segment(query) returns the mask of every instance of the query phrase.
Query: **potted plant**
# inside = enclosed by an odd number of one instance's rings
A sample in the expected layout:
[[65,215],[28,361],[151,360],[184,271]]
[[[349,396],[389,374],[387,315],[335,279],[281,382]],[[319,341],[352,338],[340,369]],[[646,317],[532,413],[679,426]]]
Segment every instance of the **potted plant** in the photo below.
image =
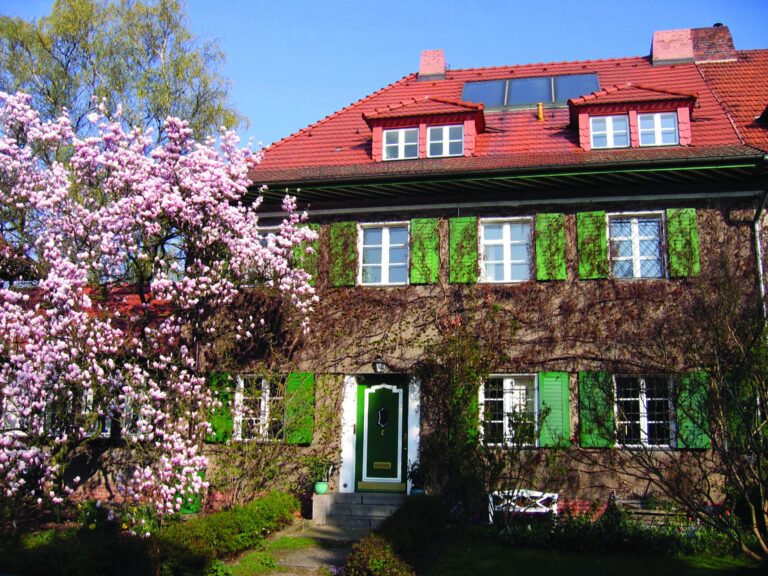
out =
[[316,494],[324,494],[328,492],[329,487],[328,482],[333,466],[332,462],[329,458],[318,455],[310,456],[305,459],[305,465],[307,469],[307,477],[309,481],[314,483],[314,489]]
[[409,463],[407,471],[407,476],[411,483],[410,495],[421,495],[425,494],[424,485],[424,472],[418,459]]

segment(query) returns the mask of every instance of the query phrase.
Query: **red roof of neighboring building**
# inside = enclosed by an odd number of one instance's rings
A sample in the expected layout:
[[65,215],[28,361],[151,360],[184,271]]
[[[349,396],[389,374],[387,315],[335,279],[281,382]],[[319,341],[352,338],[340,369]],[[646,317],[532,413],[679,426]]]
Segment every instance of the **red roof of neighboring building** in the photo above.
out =
[[737,60],[733,62],[714,62],[698,64],[705,79],[711,88],[718,96],[734,123],[739,134],[745,143],[759,148],[764,151],[768,151],[768,119],[755,120],[765,113],[768,104],[768,50],[737,51]]
[[576,98],[569,100],[569,104],[580,105],[606,104],[644,102],[654,102],[672,100],[691,99],[695,99],[697,95],[680,92],[675,92],[658,88],[629,83],[626,84],[610,86],[598,91]]
[[[684,160],[757,155],[757,151],[745,145],[694,62],[653,67],[649,56],[612,59],[467,69],[447,69],[444,79],[419,80],[416,74],[411,74],[266,148],[263,162],[251,170],[254,183],[293,182],[309,179],[360,178],[402,174],[462,172],[480,170],[565,166],[630,161]],[[486,129],[478,134],[474,155],[470,157],[444,158],[382,162],[372,159],[372,131],[365,120],[396,111],[411,113],[410,106],[438,109],[469,105],[461,100],[464,82],[588,73],[596,73],[602,90],[592,98],[634,98],[675,99],[696,97],[692,117],[690,146],[617,150],[586,151],[580,147],[576,128],[572,126],[568,107],[544,108],[544,120],[537,120],[536,109],[483,111]],[[713,85],[721,83],[735,91],[763,89],[768,75],[768,51],[740,52],[739,61],[731,64],[706,64],[705,71]],[[736,81],[742,62],[754,68],[746,81]],[[744,96],[737,104],[751,111],[753,96]],[[767,103],[765,98],[754,115],[758,115]],[[589,95],[578,99],[588,101]],[[760,79],[758,70],[764,71]]]

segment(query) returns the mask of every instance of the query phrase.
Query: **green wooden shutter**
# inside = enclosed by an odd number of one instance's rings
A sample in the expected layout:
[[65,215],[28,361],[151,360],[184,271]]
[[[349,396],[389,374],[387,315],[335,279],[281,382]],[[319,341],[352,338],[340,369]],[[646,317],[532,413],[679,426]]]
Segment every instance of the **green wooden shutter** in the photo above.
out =
[[570,446],[570,402],[569,375],[565,372],[543,372],[538,375],[539,391],[539,404],[540,426],[539,441],[541,447]]
[[438,281],[439,267],[439,246],[438,219],[412,219],[410,226],[411,243],[410,266],[410,284],[433,284]]
[[699,275],[700,270],[699,241],[697,223],[697,218],[695,209],[670,209],[666,210],[668,239],[670,276],[675,277],[687,277]]
[[608,256],[606,232],[606,216],[604,211],[582,212],[577,214],[577,239],[579,270],[579,279],[593,279],[606,278],[608,274]]
[[294,372],[287,376],[285,386],[285,441],[290,444],[311,444],[313,435],[314,423],[314,385],[315,381],[314,374],[306,372]]
[[580,372],[578,376],[579,383],[580,442],[582,447],[589,448],[604,448],[613,446],[615,433],[614,410],[614,400],[613,382],[610,374],[602,372]]
[[[300,245],[294,246],[294,261],[296,266],[306,271],[311,277],[309,282],[311,286],[315,286],[317,277],[319,270],[319,238],[310,242],[302,242]],[[314,232],[319,233],[320,226],[316,223],[312,223],[307,225]],[[311,250],[306,249],[311,247]]]
[[209,418],[209,422],[212,428],[211,433],[206,437],[206,441],[210,443],[225,443],[232,439],[233,425],[232,405],[234,398],[234,380],[229,373],[210,373],[208,380],[208,385],[215,398],[219,400],[222,404],[221,406],[212,410]]
[[478,278],[478,246],[477,217],[459,217],[450,220],[450,283],[475,283]]
[[706,406],[707,398],[707,378],[704,372],[694,372],[683,375],[678,379],[676,393],[677,440],[678,448],[699,449],[709,448],[710,440],[707,431],[708,427]]
[[329,276],[332,286],[354,286],[356,282],[357,270],[357,226],[355,222],[332,223],[330,230]]
[[537,280],[543,281],[550,280],[565,280],[567,276],[566,259],[565,215],[557,213],[545,213],[536,215],[535,225],[536,235],[536,252]]

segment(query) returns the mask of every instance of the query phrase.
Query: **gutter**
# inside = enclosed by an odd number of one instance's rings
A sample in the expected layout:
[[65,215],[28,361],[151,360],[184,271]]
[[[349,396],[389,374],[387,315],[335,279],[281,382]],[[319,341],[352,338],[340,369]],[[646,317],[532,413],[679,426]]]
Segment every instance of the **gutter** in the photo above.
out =
[[[755,249],[760,299],[761,299],[761,308],[764,321],[768,315],[768,310],[766,306],[766,288],[764,264],[762,245],[761,239],[763,234],[763,229],[762,216],[768,202],[768,185],[763,192],[761,201],[755,213],[753,221]],[[763,157],[764,167],[768,162],[768,153]]]

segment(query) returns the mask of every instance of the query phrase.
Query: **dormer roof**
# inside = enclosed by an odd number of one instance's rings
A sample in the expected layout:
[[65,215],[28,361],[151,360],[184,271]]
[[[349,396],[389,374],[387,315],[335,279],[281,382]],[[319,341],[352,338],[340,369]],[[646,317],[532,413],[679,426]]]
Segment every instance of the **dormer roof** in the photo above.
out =
[[412,98],[375,109],[371,112],[361,114],[370,126],[372,121],[391,118],[401,118],[405,117],[462,114],[476,114],[483,111],[484,107],[482,103],[474,103],[429,96],[421,98]]
[[628,82],[627,84],[609,86],[598,91],[569,100],[569,105],[576,106],[588,106],[608,104],[674,101],[688,100],[692,106],[697,97],[694,93],[672,90]]

